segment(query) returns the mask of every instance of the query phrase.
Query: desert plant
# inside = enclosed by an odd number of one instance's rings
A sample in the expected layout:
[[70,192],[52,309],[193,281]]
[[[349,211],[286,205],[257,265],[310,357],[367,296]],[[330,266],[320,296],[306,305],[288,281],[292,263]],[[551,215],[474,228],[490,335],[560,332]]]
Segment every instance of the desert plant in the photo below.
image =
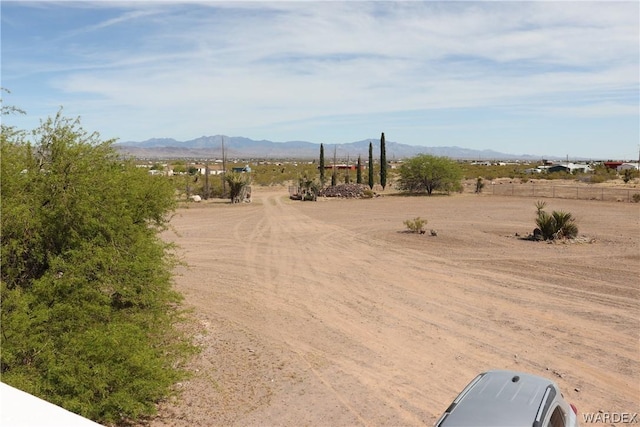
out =
[[229,186],[229,196],[232,203],[238,203],[242,201],[244,193],[248,186],[250,182],[250,175],[246,174],[233,172],[225,175],[225,181]]
[[606,175],[597,174],[593,174],[588,177],[588,182],[592,184],[597,184],[605,182],[609,179]]
[[562,211],[553,211],[552,214],[557,231],[556,232],[557,237],[571,238],[575,238],[578,233],[578,229],[575,223],[575,219],[571,213]]
[[417,217],[411,220],[406,220],[402,223],[412,232],[415,233],[424,234],[425,232],[424,227],[427,223],[427,220],[420,217]]
[[638,170],[628,169],[624,169],[623,172],[622,178],[624,183],[628,183],[630,181],[634,178],[638,177],[639,173]]
[[578,234],[578,228],[575,223],[575,219],[571,213],[562,211],[554,211],[550,214],[543,210],[546,204],[547,203],[538,201],[536,204],[537,212],[536,222],[537,228],[533,235],[540,235],[543,240],[552,240],[562,238],[575,238]]
[[636,203],[640,202],[640,193],[634,193],[632,197],[632,201]]
[[306,176],[305,176],[299,180],[299,186],[302,191],[302,200],[307,201],[317,201],[317,196],[320,190],[319,186],[314,180],[310,179]]
[[[375,194],[371,189],[368,188],[363,190],[363,198],[373,198]],[[640,195],[640,194],[638,195],[639,197]]]

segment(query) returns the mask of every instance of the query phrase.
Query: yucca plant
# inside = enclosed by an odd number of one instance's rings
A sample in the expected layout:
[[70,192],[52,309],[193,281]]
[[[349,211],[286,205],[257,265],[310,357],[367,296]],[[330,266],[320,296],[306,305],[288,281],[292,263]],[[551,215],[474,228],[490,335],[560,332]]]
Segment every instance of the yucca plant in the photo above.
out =
[[250,176],[243,174],[234,172],[225,175],[225,180],[229,186],[229,193],[230,199],[232,203],[237,203],[241,202],[243,198],[243,194],[248,186],[250,182]]
[[551,240],[559,238],[575,238],[578,234],[578,228],[575,223],[575,219],[570,212],[558,211],[554,211],[550,214],[545,211],[544,212],[545,202],[537,202],[536,205],[537,211],[536,224],[541,235],[544,240]]
[[319,193],[320,189],[319,185],[312,179],[310,179],[305,175],[304,177],[299,179],[299,186],[302,190],[303,196],[302,200],[306,200],[315,201],[317,200],[317,194]]
[[556,231],[555,232],[555,236],[559,237],[570,238],[575,238],[578,234],[578,229],[575,223],[575,219],[570,212],[554,211],[552,214],[554,221]]
[[536,222],[537,227],[540,231],[540,234],[544,240],[552,239],[555,233],[555,226],[553,216],[542,210],[539,210],[537,215]]

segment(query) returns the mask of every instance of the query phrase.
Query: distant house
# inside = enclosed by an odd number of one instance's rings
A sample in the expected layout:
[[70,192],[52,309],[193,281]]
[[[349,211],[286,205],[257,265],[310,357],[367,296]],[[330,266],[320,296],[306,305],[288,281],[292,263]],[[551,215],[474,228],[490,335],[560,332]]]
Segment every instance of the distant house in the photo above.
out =
[[249,165],[245,165],[244,167],[234,167],[232,168],[232,172],[237,173],[250,173],[251,171],[251,169]]
[[556,164],[552,166],[548,167],[547,171],[550,173],[559,172],[573,173],[578,172],[590,172],[592,168],[588,165],[584,164],[564,163],[566,164]]
[[[332,170],[334,167],[339,170],[356,170],[357,166],[355,165],[338,164],[334,165],[325,165],[324,168],[326,170]],[[319,170],[320,166],[318,166]]]
[[537,167],[535,168],[531,168],[524,170],[524,173],[529,174],[538,174],[544,172],[546,172],[547,167]]
[[623,163],[616,167],[618,173],[619,173],[625,170],[640,170],[640,164],[638,163]]
[[208,168],[209,174],[210,175],[218,175],[223,173],[222,166],[218,164],[217,164],[205,166],[200,165],[196,166],[197,170],[200,175],[206,175]]
[[607,161],[609,162],[604,162],[604,164],[607,168],[612,169],[616,169],[624,163],[620,161]]

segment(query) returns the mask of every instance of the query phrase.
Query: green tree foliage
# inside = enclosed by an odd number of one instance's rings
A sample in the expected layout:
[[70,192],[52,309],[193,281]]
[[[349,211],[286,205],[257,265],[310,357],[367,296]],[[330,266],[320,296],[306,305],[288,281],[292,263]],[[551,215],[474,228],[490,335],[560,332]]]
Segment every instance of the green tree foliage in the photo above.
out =
[[325,177],[325,162],[324,147],[322,143],[321,142],[320,146],[319,171],[320,169],[320,182],[322,186],[324,186],[326,178]]
[[76,120],[66,119],[60,112],[33,131],[33,145],[3,126],[0,138],[1,161],[2,267],[0,275],[1,297],[2,351],[0,361],[2,381],[99,422],[116,423],[154,413],[156,403],[185,372],[176,368],[191,347],[177,327],[182,315],[177,307],[181,297],[172,288],[171,270],[176,263],[169,246],[160,240],[158,233],[165,228],[175,204],[173,184],[164,178],[150,176],[147,171],[119,158],[109,141],[101,141],[98,135],[85,132]]
[[439,157],[424,154],[413,157],[403,164],[400,169],[399,189],[411,192],[426,192],[429,196],[435,191],[451,192],[459,190],[461,186],[462,173],[460,168],[456,162],[444,157]]
[[373,147],[371,142],[369,143],[368,174],[368,184],[371,190],[372,188],[373,190],[374,183],[374,179],[373,158]]
[[356,181],[357,184],[362,184],[362,169],[361,156],[358,156],[357,164]]
[[386,145],[384,131],[381,135],[380,146],[381,153],[380,154],[380,183],[384,190],[386,186],[387,180],[387,172],[386,149]]

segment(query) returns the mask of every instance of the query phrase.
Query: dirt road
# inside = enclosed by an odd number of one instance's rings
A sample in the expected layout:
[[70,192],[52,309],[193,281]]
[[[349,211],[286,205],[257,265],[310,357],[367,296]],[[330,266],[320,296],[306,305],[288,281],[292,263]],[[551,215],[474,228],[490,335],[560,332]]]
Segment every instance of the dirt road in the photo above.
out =
[[[448,197],[398,197],[390,195],[367,200],[320,200],[315,203],[288,200],[286,189],[254,189],[254,203],[238,205],[208,201],[180,210],[172,222],[175,232],[165,236],[179,244],[188,267],[180,269],[176,282],[199,323],[198,341],[204,350],[193,362],[194,377],[180,385],[182,395],[164,404],[151,426],[409,426],[432,425],[449,403],[478,372],[494,368],[522,370],[552,378],[581,412],[640,412],[640,282],[640,208],[639,204],[549,199],[548,210],[566,210],[576,215],[583,243],[551,244],[520,240],[534,228],[535,199],[464,194]],[[405,233],[403,220],[423,216],[438,236]]]

